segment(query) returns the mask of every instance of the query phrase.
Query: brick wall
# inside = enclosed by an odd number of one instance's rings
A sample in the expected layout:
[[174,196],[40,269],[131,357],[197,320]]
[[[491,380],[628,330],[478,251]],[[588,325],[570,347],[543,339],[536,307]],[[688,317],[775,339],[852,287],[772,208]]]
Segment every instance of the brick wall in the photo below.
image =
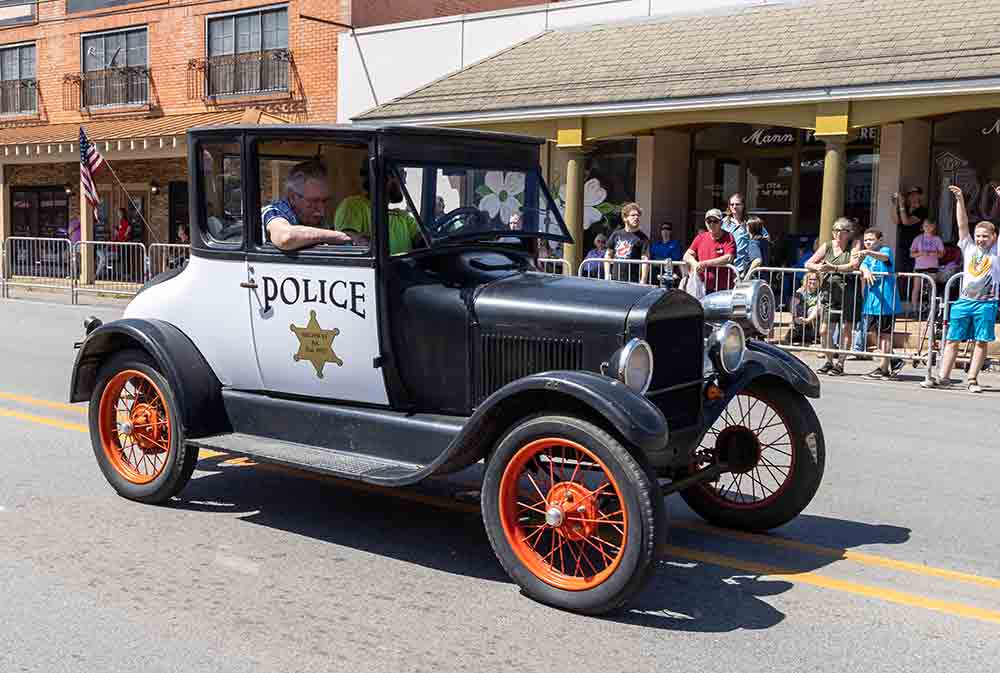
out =
[[[37,116],[2,120],[0,127],[28,123],[74,123],[99,116],[83,116],[78,109],[77,86],[64,83],[64,77],[81,72],[81,33],[145,26],[148,32],[148,62],[151,72],[150,97],[154,114],[180,114],[246,107],[252,105],[302,121],[334,121],[336,117],[336,59],[338,27],[302,18],[302,14],[333,21],[346,21],[350,15],[340,7],[345,3],[326,0],[293,0],[288,3],[289,43],[295,63],[291,78],[292,97],[268,96],[230,100],[224,104],[204,101],[194,87],[202,73],[189,69],[189,61],[206,57],[206,15],[274,5],[266,0],[175,0],[168,5],[161,2],[139,2],[110,9],[66,14],[64,1],[38,4],[38,20],[36,24],[0,28],[0,46],[33,41],[36,45],[39,112]],[[120,116],[122,109],[108,111]]]
[[375,0],[359,1],[355,0],[351,17],[353,25],[361,27],[443,16],[447,16],[544,4],[541,0]]

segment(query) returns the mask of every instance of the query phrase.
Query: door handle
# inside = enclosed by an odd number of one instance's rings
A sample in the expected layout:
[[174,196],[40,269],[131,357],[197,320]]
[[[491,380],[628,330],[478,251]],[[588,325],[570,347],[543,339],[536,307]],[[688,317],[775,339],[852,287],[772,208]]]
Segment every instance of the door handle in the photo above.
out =
[[258,289],[258,284],[254,280],[245,281],[240,283],[240,288],[253,289]]

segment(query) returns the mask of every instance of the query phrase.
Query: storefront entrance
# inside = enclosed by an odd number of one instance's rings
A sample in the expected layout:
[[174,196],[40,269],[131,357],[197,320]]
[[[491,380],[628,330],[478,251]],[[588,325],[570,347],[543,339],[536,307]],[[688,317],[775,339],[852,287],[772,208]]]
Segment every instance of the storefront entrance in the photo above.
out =
[[[693,132],[692,222],[700,222],[708,208],[725,209],[730,195],[738,191],[744,195],[749,213],[763,218],[774,242],[774,264],[795,264],[803,247],[810,249],[819,231],[825,143],[816,139],[811,131],[740,124],[727,124],[702,128]],[[871,225],[873,209],[873,186],[877,178],[878,146],[878,129],[863,129],[857,140],[849,145],[844,215],[857,219],[862,229]]]

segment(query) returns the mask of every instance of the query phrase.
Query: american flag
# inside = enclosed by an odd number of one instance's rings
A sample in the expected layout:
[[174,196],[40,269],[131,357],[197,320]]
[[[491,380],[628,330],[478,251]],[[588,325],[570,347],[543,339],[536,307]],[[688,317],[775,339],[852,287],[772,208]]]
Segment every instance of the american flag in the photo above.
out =
[[95,219],[99,219],[98,209],[100,198],[94,182],[95,177],[105,165],[105,160],[94,145],[89,140],[81,126],[79,140],[81,161],[80,167],[81,183],[84,194],[94,211]]

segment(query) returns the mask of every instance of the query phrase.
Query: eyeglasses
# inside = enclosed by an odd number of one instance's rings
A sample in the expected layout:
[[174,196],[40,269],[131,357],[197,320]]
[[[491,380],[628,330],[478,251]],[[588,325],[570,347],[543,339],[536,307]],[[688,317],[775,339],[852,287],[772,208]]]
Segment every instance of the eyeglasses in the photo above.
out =
[[720,219],[716,218],[712,217],[714,218],[707,218],[705,221],[708,223],[720,223],[721,221]]
[[730,207],[733,207],[741,206],[745,205],[741,202],[732,202],[731,204],[730,202]]
[[836,233],[848,233],[852,230],[844,228],[843,228],[838,228],[834,229],[835,234]]

